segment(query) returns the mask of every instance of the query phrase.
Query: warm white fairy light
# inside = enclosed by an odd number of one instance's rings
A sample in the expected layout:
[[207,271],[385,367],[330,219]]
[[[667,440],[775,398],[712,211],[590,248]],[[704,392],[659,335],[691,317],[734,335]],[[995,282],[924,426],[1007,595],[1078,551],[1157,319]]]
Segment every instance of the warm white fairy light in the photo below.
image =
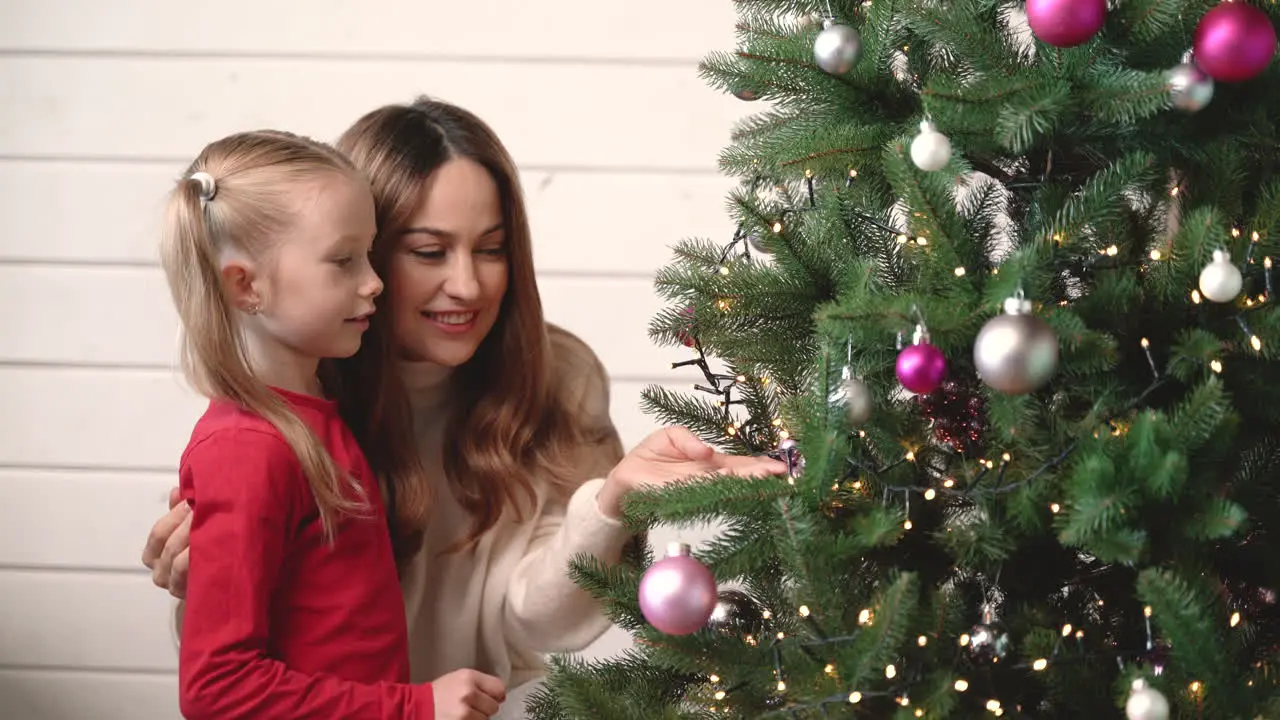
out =
[[776,687],[778,692],[785,692],[787,687],[785,681],[779,680]]
[[932,488],[927,488],[924,494],[924,498],[927,500],[933,500],[936,496],[936,491]]
[[1193,303],[1196,304],[1200,304],[1202,301],[1202,297],[1198,290],[1193,289],[1190,296]]
[[1149,254],[1150,259],[1154,261],[1159,261],[1162,257],[1162,252],[1158,249],[1152,249]]
[[962,277],[966,275],[967,270],[963,266],[959,266],[954,269],[954,274],[958,277]]
[[809,617],[810,613],[810,610],[807,605],[801,605],[798,610],[799,614],[803,617]]
[[1241,619],[1241,614],[1237,611],[1232,614],[1229,621],[1230,627],[1235,628],[1240,623]]
[[1210,362],[1210,367],[1213,372],[1220,374],[1223,370],[1223,365],[1221,361],[1217,359],[1215,359]]
[[1042,671],[1046,669],[1048,665],[1048,661],[1043,658],[1039,658],[1034,661],[1032,665],[1033,670],[1038,671]]
[[969,684],[966,679],[961,678],[956,680],[953,687],[958,692],[965,692],[969,688]]
[[717,674],[713,674],[709,676],[709,682],[714,684],[720,682],[720,678]]
[[885,677],[889,679],[895,678],[897,674],[896,667],[892,664],[888,664],[885,669]]
[[767,610],[762,611],[761,616],[762,618],[767,620],[772,618],[772,614],[771,611],[766,609]]
[[1056,514],[1061,511],[1061,506],[1058,502],[1050,503],[1050,508],[1052,513]]
[[1069,623],[1063,625],[1061,633],[1063,638],[1070,636],[1073,628],[1071,624]]
[[855,691],[850,693],[848,697],[848,702],[851,704],[856,704],[860,702],[862,698],[862,693]]
[[772,231],[775,233],[781,233],[783,229],[783,225],[781,221],[775,221],[772,226]]
[[714,695],[715,700],[723,700],[726,695],[726,691],[720,690],[722,691],[717,691]]
[[866,625],[871,623],[873,618],[872,610],[868,609],[862,609],[858,616],[858,625]]
[[908,236],[904,234],[899,234],[897,237],[897,242],[900,244],[906,244],[909,240]]
[[834,664],[828,663],[824,668],[824,673],[830,676],[836,675],[836,669]]
[[1250,340],[1250,344],[1254,351],[1261,351],[1262,346],[1262,342],[1260,338],[1256,335],[1251,335]]
[[916,244],[920,246],[924,246],[928,245],[928,239],[922,236],[915,239]]
[[925,635],[920,635],[917,639],[917,643],[919,647],[924,647],[928,644],[928,639]]

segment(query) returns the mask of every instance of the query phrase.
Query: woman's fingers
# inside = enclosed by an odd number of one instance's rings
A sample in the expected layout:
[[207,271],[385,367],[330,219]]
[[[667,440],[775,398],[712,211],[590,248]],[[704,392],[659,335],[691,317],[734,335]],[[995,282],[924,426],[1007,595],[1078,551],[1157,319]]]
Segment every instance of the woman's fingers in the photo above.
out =
[[717,453],[718,457],[713,460],[721,472],[744,477],[752,477],[783,474],[788,473],[788,467],[786,463],[769,457],[761,456],[737,456]]

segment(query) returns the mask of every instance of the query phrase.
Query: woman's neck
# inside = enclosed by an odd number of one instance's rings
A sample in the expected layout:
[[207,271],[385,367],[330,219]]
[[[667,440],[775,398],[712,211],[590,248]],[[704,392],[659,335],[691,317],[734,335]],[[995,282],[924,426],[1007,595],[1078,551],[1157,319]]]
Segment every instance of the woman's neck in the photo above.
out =
[[455,368],[426,361],[401,360],[399,364],[399,370],[412,404],[416,408],[437,408],[447,401],[453,375]]

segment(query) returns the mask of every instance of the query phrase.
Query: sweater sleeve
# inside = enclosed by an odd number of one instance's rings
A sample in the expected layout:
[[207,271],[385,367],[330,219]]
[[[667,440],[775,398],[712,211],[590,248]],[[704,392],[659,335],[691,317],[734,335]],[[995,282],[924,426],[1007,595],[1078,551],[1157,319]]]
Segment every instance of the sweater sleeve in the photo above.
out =
[[[596,431],[596,437],[577,452],[578,476],[587,479],[566,502],[547,499],[537,519],[530,544],[510,578],[507,589],[506,635],[512,644],[543,653],[580,651],[600,636],[611,626],[595,598],[574,583],[568,574],[569,564],[575,555],[590,554],[609,564],[617,563],[631,536],[619,520],[608,517],[599,508],[597,497],[606,476],[623,455],[619,436],[609,417],[608,380],[603,367],[585,345],[571,337],[572,345],[558,353],[568,404]],[[568,343],[561,337],[560,346]]]
[[190,571],[179,653],[180,710],[191,720],[281,717],[313,719],[340,717],[374,720],[430,720],[434,716],[432,686],[388,683],[359,683],[294,671],[269,656],[269,607],[279,577],[288,537],[303,513],[306,486],[294,455],[281,437],[252,428],[219,432],[201,441],[187,453],[181,473],[181,489],[194,510],[190,539]]

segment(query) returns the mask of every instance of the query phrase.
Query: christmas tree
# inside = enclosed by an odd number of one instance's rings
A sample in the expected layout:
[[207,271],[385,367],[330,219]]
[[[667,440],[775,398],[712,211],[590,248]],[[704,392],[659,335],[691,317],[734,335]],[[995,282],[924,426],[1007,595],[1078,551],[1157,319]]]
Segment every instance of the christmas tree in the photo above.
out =
[[865,0],[737,0],[739,47],[707,56],[701,72],[713,87],[759,105],[722,154],[722,169],[741,179],[728,204],[739,230],[731,239],[682,241],[655,282],[670,306],[652,321],[651,336],[673,348],[673,375],[697,382],[691,393],[648,388],[645,408],[660,421],[685,425],[724,450],[786,458],[788,477],[701,478],[634,496],[624,510],[635,529],[715,523],[720,532],[693,553],[679,546],[612,569],[580,557],[572,571],[636,640],[634,649],[599,662],[559,656],[529,711],[537,718],[1113,718],[1279,718],[1280,586],[1280,313],[1273,311],[1272,256],[1280,251],[1280,84],[1272,3],[1193,0]]

